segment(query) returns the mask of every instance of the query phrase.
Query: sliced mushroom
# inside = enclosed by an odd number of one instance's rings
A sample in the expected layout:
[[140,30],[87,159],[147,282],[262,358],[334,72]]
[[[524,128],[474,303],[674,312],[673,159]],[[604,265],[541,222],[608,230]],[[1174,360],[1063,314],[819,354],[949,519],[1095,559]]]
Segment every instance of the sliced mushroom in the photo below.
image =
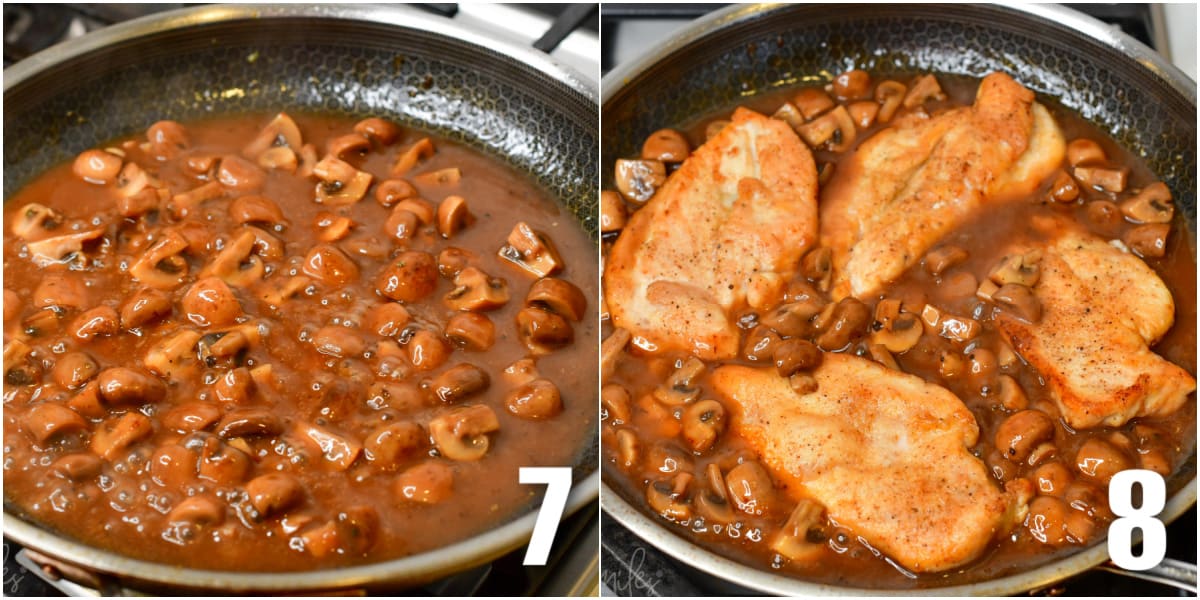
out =
[[459,312],[449,319],[445,328],[445,336],[453,343],[468,350],[480,352],[488,350],[495,342],[495,326],[487,316],[473,312]]
[[302,484],[293,476],[285,473],[274,472],[257,477],[246,484],[245,489],[250,507],[253,509],[250,516],[252,520],[260,521],[271,516],[283,513],[301,503],[304,498],[304,492]]
[[181,307],[185,316],[192,322],[201,327],[219,327],[231,324],[244,313],[236,296],[225,282],[215,277],[208,277],[193,284],[184,295],[181,301]]
[[454,186],[458,185],[461,179],[461,171],[456,167],[452,167],[419,174],[412,177],[413,181],[420,185],[427,186]]
[[210,181],[185,192],[173,195],[170,200],[170,206],[174,213],[181,217],[187,216],[192,209],[207,201],[222,197],[227,192],[219,181]]
[[666,181],[666,172],[663,162],[656,160],[642,160],[618,159],[615,164],[615,181],[617,188],[625,198],[639,205],[645,204]]
[[1014,254],[1005,256],[997,266],[989,273],[989,278],[998,285],[1015,284],[1032,287],[1038,282],[1040,275],[1040,269],[1039,265],[1041,257],[1041,251],[1033,251],[1023,254]]
[[865,335],[868,327],[872,321],[870,309],[866,305],[854,298],[846,298],[826,308],[830,311],[827,319],[820,319],[822,315],[818,315],[816,323],[817,329],[821,332],[815,341],[818,347],[826,351],[838,351]]
[[612,233],[622,230],[625,226],[627,219],[627,210],[624,202],[619,193],[609,190],[601,191],[600,204],[600,225],[602,233]]
[[322,181],[316,185],[316,202],[337,206],[353,204],[359,201],[366,193],[373,179],[370,173],[358,170],[351,165],[333,156],[326,156],[313,167],[313,175],[317,176]]
[[404,251],[390,262],[376,278],[376,287],[380,294],[389,299],[405,302],[417,302],[433,292],[437,285],[437,267],[435,258],[428,253],[419,251]]
[[80,482],[92,479],[100,474],[103,468],[103,461],[95,455],[88,452],[79,452],[65,455],[55,461],[50,467],[51,472],[60,477],[76,482]]
[[453,491],[453,482],[454,478],[453,469],[442,461],[428,460],[409,469],[398,475],[394,484],[397,495],[406,500],[426,504],[437,504],[450,498]]
[[364,444],[364,457],[379,468],[390,470],[398,468],[404,459],[414,456],[426,445],[428,437],[421,426],[411,421],[403,421],[383,425],[373,431],[368,435]]
[[52,235],[55,230],[62,225],[63,221],[62,215],[50,208],[37,203],[29,203],[16,212],[15,217],[10,226],[12,233],[19,238],[25,240],[36,240]]
[[215,431],[218,436],[225,439],[259,436],[275,436],[283,431],[283,424],[277,416],[266,408],[256,407],[258,408],[238,408],[226,414],[217,424]]
[[305,258],[303,265],[304,273],[327,285],[336,286],[342,286],[357,279],[359,272],[357,264],[348,256],[337,247],[329,244],[318,244],[311,249]]
[[549,237],[542,233],[531,228],[524,222],[518,222],[507,238],[507,243],[498,252],[499,256],[539,278],[552,275],[563,268],[563,262]]
[[124,367],[112,367],[100,372],[97,377],[96,384],[98,393],[105,403],[111,406],[127,406],[161,402],[166,396],[166,387],[158,378],[141,370]]
[[324,459],[338,471],[347,471],[363,451],[363,446],[359,441],[348,435],[335,432],[327,428],[311,423],[297,423],[294,427],[295,436],[312,444]]
[[313,225],[317,233],[317,239],[323,242],[334,242],[343,239],[348,235],[355,224],[353,220],[346,216],[338,215],[325,211],[321,211],[316,215]]
[[471,216],[468,210],[466,200],[459,196],[454,195],[446,197],[437,207],[437,229],[444,239],[449,239],[462,229],[468,226]]
[[802,126],[797,132],[811,148],[825,148],[832,152],[843,152],[851,148],[856,139],[856,130],[854,122],[844,106],[839,105],[824,115]]
[[482,271],[474,267],[465,267],[454,278],[455,288],[444,297],[445,304],[452,309],[462,311],[485,311],[497,309],[507,303],[510,297],[507,282],[503,278],[491,277]]
[[602,342],[601,353],[601,380],[607,380],[612,376],[618,361],[624,354],[624,349],[632,338],[632,334],[628,330],[621,328],[617,328]]
[[79,154],[73,164],[73,172],[79,177],[92,184],[103,185],[115,180],[120,172],[122,167],[123,161],[121,157],[105,151],[92,149]]
[[410,171],[421,161],[427,159],[433,155],[435,151],[432,141],[428,138],[422,138],[399,154],[396,160],[393,164],[390,170],[390,174],[394,177],[399,177],[405,175]]
[[[871,127],[874,123],[880,109],[880,105],[875,102],[867,101],[861,101],[849,104],[847,110],[853,122],[861,129],[866,129]],[[833,163],[827,163],[829,166]]]
[[903,353],[913,348],[919,340],[923,332],[923,328],[917,316],[911,313],[901,312],[900,300],[882,300],[876,307],[874,326],[870,335],[871,343],[881,345],[890,352],[897,353]]
[[198,401],[180,405],[172,409],[162,417],[162,424],[172,430],[183,433],[187,433],[204,430],[218,421],[222,415],[221,408],[209,402]]
[[769,511],[776,501],[774,485],[766,469],[757,462],[752,460],[747,460],[736,466],[727,473],[725,479],[729,498],[737,509],[749,515],[761,515]]
[[513,386],[520,386],[540,377],[540,374],[536,366],[536,361],[531,358],[522,358],[509,365],[503,372],[503,376],[508,383]]
[[641,159],[661,161],[667,163],[678,163],[684,161],[690,153],[690,147],[685,137],[677,131],[670,129],[661,129],[649,135],[643,143],[641,155]]
[[330,325],[319,328],[312,336],[312,344],[318,353],[341,358],[361,356],[366,348],[366,343],[359,332],[339,325]]
[[105,232],[105,228],[101,227],[68,234],[50,237],[35,241],[26,244],[30,260],[40,267],[44,268],[57,263],[65,263],[82,260],[83,244],[101,238]]
[[682,427],[682,434],[693,452],[702,453],[711,448],[725,429],[726,413],[724,406],[716,400],[706,399],[691,404],[684,411],[681,419]]
[[217,180],[225,187],[238,192],[251,192],[261,189],[265,183],[266,175],[256,164],[238,156],[228,155],[222,157],[217,173]]
[[138,411],[129,411],[118,417],[111,418],[100,424],[93,433],[90,442],[90,448],[92,452],[109,461],[115,460],[122,451],[153,433],[153,425],[150,419]]
[[509,412],[519,417],[534,420],[539,420],[549,418],[561,413],[563,405],[558,387],[552,382],[546,379],[535,379],[509,392],[505,398],[505,405]]
[[1156,223],[1136,226],[1123,235],[1123,242],[1137,255],[1146,258],[1159,258],[1165,255],[1167,240],[1170,233],[1170,225],[1165,223]]
[[1047,195],[1056,202],[1065,203],[1070,203],[1076,201],[1080,195],[1080,190],[1078,184],[1071,175],[1064,171],[1059,171],[1055,176]]
[[362,134],[356,132],[339,136],[330,140],[327,144],[327,154],[340,159],[345,159],[348,157],[360,157],[370,150],[371,146],[370,140]]
[[284,222],[283,212],[275,202],[266,197],[254,195],[239,196],[230,204],[229,213],[236,223],[244,224],[257,222],[275,224]]
[[400,135],[400,130],[398,126],[393,123],[377,117],[370,117],[356,123],[354,127],[355,132],[376,141],[385,146],[390,145],[396,141]]
[[441,336],[433,331],[419,328],[412,336],[405,347],[411,364],[417,371],[427,371],[435,369],[444,364],[449,357],[451,350]]
[[878,116],[879,123],[888,123],[893,117],[902,104],[903,100],[906,96],[907,92],[907,86],[898,82],[889,80],[879,83],[876,87],[874,96],[876,101],[881,104]]
[[760,322],[781,335],[791,337],[806,337],[813,332],[813,318],[821,312],[826,305],[820,298],[814,295],[801,300],[786,303],[777,307],[763,316]]
[[160,183],[152,177],[136,163],[129,162],[125,164],[115,180],[116,185],[115,190],[119,197],[132,197],[140,193],[148,187],[161,187]]
[[242,151],[244,157],[255,159],[272,147],[286,146],[296,151],[300,150],[303,142],[299,128],[293,120],[285,113],[281,112],[276,115]]
[[622,386],[618,384],[605,384],[601,390],[602,420],[609,420],[614,424],[621,424],[630,422],[632,415],[629,392]]
[[818,88],[804,88],[793,99],[793,103],[800,111],[806,120],[812,120],[822,113],[834,107],[836,103],[824,91]]
[[297,169],[299,164],[299,160],[296,153],[293,149],[285,147],[273,147],[260,154],[256,160],[256,164],[263,169],[278,170],[293,174]]
[[821,291],[828,291],[832,276],[832,249],[827,247],[817,247],[805,254],[801,262],[801,273],[811,282],[815,284]]
[[1096,166],[1087,167],[1079,166],[1074,168],[1074,177],[1082,183],[1099,190],[1116,193],[1123,192],[1128,182],[1129,168],[1125,166],[1115,168]]
[[693,402],[699,395],[698,379],[705,371],[705,364],[695,357],[689,356],[687,360],[682,362],[669,378],[656,388],[653,393],[654,397],[661,402],[670,406],[677,406]]
[[930,100],[939,101],[945,100],[946,96],[943,92],[936,77],[931,74],[927,74],[914,81],[903,102],[904,107],[911,109],[919,106]]
[[26,433],[40,445],[44,445],[48,442],[63,435],[85,431],[89,428],[87,421],[77,413],[66,406],[52,402],[45,402],[35,406],[21,417],[21,424]]
[[120,328],[118,315],[116,310],[108,306],[100,306],[84,312],[77,316],[69,329],[77,340],[86,341],[97,337],[110,336],[118,333]]
[[543,307],[555,313],[577,322],[583,318],[587,302],[586,298],[581,290],[569,282],[561,279],[548,277],[537,280],[531,287],[525,299],[526,306],[534,306]]
[[188,247],[188,242],[184,237],[174,230],[169,230],[130,267],[129,272],[135,279],[151,287],[158,289],[171,289],[183,283],[186,269],[171,273],[159,267],[169,259],[176,256]]
[[470,251],[455,247],[448,247],[439,252],[437,259],[438,271],[442,276],[452,280],[464,269],[477,259]]
[[672,482],[662,481],[662,480],[651,482],[647,489],[646,498],[651,509],[664,518],[678,522],[684,522],[691,518],[692,514],[687,492],[692,476],[687,473],[678,473]]
[[771,118],[777,119],[785,122],[795,130],[802,126],[805,122],[805,118],[798,108],[790,102],[785,101],[771,116]]
[[375,197],[378,203],[385,207],[391,207],[401,200],[417,196],[417,189],[403,179],[389,179],[380,183],[377,187],[375,193]]
[[516,318],[519,338],[535,356],[547,354],[571,343],[574,339],[573,330],[568,322],[558,315],[536,307],[526,307],[519,312]]
[[482,392],[490,386],[490,378],[486,371],[470,363],[462,363],[441,373],[430,382],[429,389],[437,399],[447,403],[456,403]]
[[1066,152],[1069,164],[1073,167],[1089,164],[1103,163],[1107,162],[1107,156],[1105,152],[1098,143],[1093,140],[1083,138],[1073,140],[1068,144]]
[[1034,324],[1041,320],[1042,306],[1031,288],[1023,285],[1010,283],[1002,286],[991,295],[993,301],[1018,318],[1031,324]]
[[1163,182],[1156,182],[1144,188],[1137,194],[1121,203],[1120,207],[1123,214],[1135,223],[1169,223],[1173,217],[1174,211],[1170,189]]
[[482,459],[490,447],[490,440],[487,434],[499,431],[499,422],[493,410],[484,404],[454,409],[433,419],[429,423],[430,435],[439,453],[449,459],[460,461],[472,461]]
[[705,469],[706,483],[694,496],[693,503],[698,515],[708,523],[724,524],[732,522],[737,518],[728,500],[727,490],[719,465],[711,462]]
[[925,270],[935,277],[939,276],[946,271],[964,262],[969,256],[967,252],[958,246],[946,245],[937,248],[928,253],[925,258],[924,263]]
[[812,370],[821,364],[823,355],[820,349],[815,345],[807,340],[795,338],[780,341],[775,347],[773,357],[778,373],[783,377],[790,377],[797,372]]
[[787,521],[771,541],[770,549],[791,561],[806,562],[814,560],[822,554],[825,544],[812,542],[809,538],[809,531],[820,524],[824,509],[818,502],[805,498],[799,501],[793,510]]
[[99,371],[99,366],[91,356],[84,352],[67,352],[56,360],[52,369],[52,376],[55,382],[67,389],[78,389],[92,379]]

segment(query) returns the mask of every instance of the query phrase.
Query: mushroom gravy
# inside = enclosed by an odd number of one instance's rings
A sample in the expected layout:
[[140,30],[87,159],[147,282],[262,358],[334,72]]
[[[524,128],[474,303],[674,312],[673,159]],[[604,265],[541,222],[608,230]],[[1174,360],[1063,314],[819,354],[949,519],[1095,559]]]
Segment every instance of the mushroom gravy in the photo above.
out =
[[544,488],[517,483],[522,466],[573,466],[583,459],[596,426],[594,369],[597,347],[595,243],[572,216],[515,171],[468,148],[380,120],[283,114],[222,118],[187,124],[157,122],[145,135],[118,140],[51,170],[6,199],[4,246],[4,474],[5,502],[27,518],[87,544],[137,558],[195,568],[248,571],[297,571],[387,560],[444,546],[501,525],[534,506]]
[[[1129,169],[1124,191],[1115,193],[1077,183],[1078,197],[1060,201],[1051,197],[1062,184],[1051,177],[1026,199],[990,206],[933,246],[966,251],[934,276],[929,254],[866,304],[868,319],[856,325],[846,346],[831,350],[859,355],[950,389],[966,405],[979,425],[979,438],[970,452],[984,463],[997,489],[1018,478],[1031,482],[1034,489],[1029,514],[970,563],[941,572],[917,574],[906,571],[850,528],[822,516],[811,526],[792,528],[801,508],[787,497],[784,484],[761,469],[738,469],[763,460],[730,424],[737,416],[732,408],[717,410],[716,442],[699,448],[687,430],[688,410],[655,399],[656,392],[670,387],[683,372],[696,375],[683,378],[699,402],[723,398],[708,379],[715,368],[729,364],[782,369],[795,362],[793,338],[762,322],[775,309],[745,309],[736,316],[742,346],[736,359],[704,362],[696,372],[694,358],[685,352],[646,353],[604,320],[602,358],[614,357],[602,382],[602,458],[606,484],[675,533],[713,552],[754,567],[812,581],[859,588],[898,589],[944,586],[987,580],[1022,571],[1102,542],[1112,515],[1108,512],[1106,478],[1083,475],[1076,463],[1105,454],[1123,468],[1147,468],[1170,478],[1194,452],[1196,437],[1195,393],[1171,416],[1135,418],[1120,427],[1070,428],[1059,416],[1038,373],[1007,347],[977,291],[1011,246],[1045,240],[1047,233],[1036,225],[1040,220],[1066,217],[1106,240],[1129,240],[1138,225],[1109,210],[1157,180],[1138,159],[1081,118],[1051,103],[1049,107],[1067,141],[1092,140],[1106,156],[1102,165]],[[823,95],[830,102],[815,114],[869,100],[869,125],[857,125],[856,140],[843,152],[830,152],[827,141],[812,148],[820,178],[820,203],[838,183],[858,175],[847,168],[856,147],[887,126],[878,120],[873,92],[884,81],[902,82],[911,91],[918,75],[881,76],[857,71],[841,75],[827,88],[790,89],[748,98],[742,106],[801,125],[813,123],[816,115],[801,117],[803,96]],[[1196,254],[1194,234],[1176,209],[1160,255],[1144,258],[1174,296],[1174,326],[1151,350],[1196,375]],[[891,298],[916,316],[926,304],[945,314],[976,320],[982,330],[967,343],[951,341],[926,328],[912,347],[900,352],[873,352],[868,335],[879,327],[880,302]],[[648,173],[668,176],[688,154],[718,132],[730,115],[729,110],[688,123],[663,123],[678,129],[651,133],[640,156],[625,157]],[[1009,461],[996,441],[1007,419],[1032,409],[1051,416],[1052,432],[1036,460]],[[639,197],[611,190],[601,202],[606,256],[631,212],[638,210],[653,195],[635,187]],[[894,119],[914,110],[936,115],[972,103],[979,80],[938,76],[944,96],[898,111]],[[834,304],[822,282],[830,273],[813,257],[819,246],[801,261],[795,280],[785,283],[787,297],[813,297],[826,307]],[[739,509],[726,498],[727,514],[711,498],[732,493],[736,486],[766,509],[755,515]],[[1016,384],[1021,398],[1003,402],[999,377]],[[605,186],[617,189],[636,168],[627,163]],[[823,332],[819,327],[797,338],[810,349]],[[797,547],[817,548],[814,553],[797,552],[795,560],[785,555]],[[840,94],[853,85],[866,85],[864,91]],[[712,518],[716,512],[733,516],[723,522]],[[1063,163],[1060,173],[1071,174],[1073,165]]]

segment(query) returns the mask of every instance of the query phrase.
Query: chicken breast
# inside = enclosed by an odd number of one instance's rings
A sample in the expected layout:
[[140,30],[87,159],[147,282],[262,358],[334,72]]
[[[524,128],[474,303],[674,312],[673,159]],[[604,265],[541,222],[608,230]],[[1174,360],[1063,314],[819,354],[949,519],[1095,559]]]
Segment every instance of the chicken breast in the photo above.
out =
[[800,258],[815,242],[817,234],[817,174],[811,153],[786,123],[739,107],[728,126],[692,154],[643,208],[636,212],[610,252],[605,271],[606,301],[616,326],[631,331],[635,344],[649,351],[686,350],[703,359],[723,359],[737,355],[740,336],[731,316],[745,306],[765,303],[795,271]]
[[952,110],[931,118],[914,112],[864,142],[843,164],[843,172],[823,194],[821,208],[821,244],[833,250],[834,277],[833,294],[838,299],[848,296],[870,299],[917,262],[942,238],[976,214],[985,203],[1029,194],[1060,165],[1066,150],[1063,136],[1051,114],[1034,100],[1034,94],[1003,73],[996,73],[983,78],[973,106]]
[[1043,307],[1040,321],[1032,325],[1002,311],[997,317],[997,326],[1016,352],[1040,374],[1068,424],[1077,430],[1104,425],[1119,426],[1136,416],[1165,416],[1180,408],[1197,385],[1192,375],[1148,349],[1173,325],[1174,307],[1172,296],[1160,278],[1142,260],[1087,233],[1068,228],[1045,248],[1040,264],[1041,275],[1033,291]]
[[846,354],[828,353],[814,375],[819,387],[813,393],[799,394],[775,370],[726,365],[713,372],[712,381],[731,409],[731,426],[759,452],[760,458],[795,499],[809,497],[825,505],[829,517],[905,568],[917,572],[942,571],[975,559],[1010,519],[1005,519],[1010,502],[970,450],[980,434],[974,416],[952,392],[917,377],[891,370],[871,361]]

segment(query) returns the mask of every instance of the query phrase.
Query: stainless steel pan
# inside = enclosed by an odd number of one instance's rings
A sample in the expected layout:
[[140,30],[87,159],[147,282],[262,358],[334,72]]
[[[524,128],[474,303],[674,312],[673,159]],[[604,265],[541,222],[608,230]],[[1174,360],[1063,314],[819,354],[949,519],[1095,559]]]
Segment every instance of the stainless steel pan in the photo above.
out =
[[[805,77],[826,78],[851,67],[886,72],[931,72],[979,77],[996,70],[1006,71],[1045,98],[1052,98],[1103,128],[1144,159],[1171,188],[1191,231],[1191,249],[1195,252],[1196,194],[1196,84],[1145,46],[1104,24],[1069,9],[1053,5],[992,6],[988,5],[808,5],[742,5],[730,7],[698,20],[645,55],[614,70],[602,82],[602,165],[612,165],[616,158],[637,154],[644,137],[663,126],[688,124],[699,117],[729,107],[751,95],[801,83]],[[781,595],[861,595],[877,593],[924,595],[1009,595],[1038,589],[1104,563],[1109,558],[1104,542],[1029,571],[968,585],[914,590],[877,590],[814,584],[745,566],[696,546],[641,509],[642,499],[623,497],[617,484],[602,487],[602,508],[643,539],[689,566],[753,589]],[[1194,446],[1190,456],[1168,481],[1169,501],[1160,518],[1168,523],[1196,503],[1196,458]],[[605,188],[613,188],[611,172],[606,172]]]
[[[190,120],[213,115],[285,109],[354,115],[381,115],[472,145],[530,175],[564,205],[589,232],[595,233],[598,193],[596,91],[584,78],[538,51],[501,42],[413,8],[388,6],[237,5],[200,7],[157,15],[112,27],[47,50],[15,65],[4,73],[4,188],[6,197],[45,169],[105,140],[135,132],[160,119]],[[139,561],[93,548],[34,525],[10,509],[6,498],[4,535],[31,549],[100,577],[88,581],[163,591],[289,592],[417,585],[491,560],[527,543],[536,517],[534,510],[476,537],[424,554],[364,566],[287,574],[213,572]],[[597,436],[580,443],[567,510],[570,515],[596,498],[599,478],[596,470]]]

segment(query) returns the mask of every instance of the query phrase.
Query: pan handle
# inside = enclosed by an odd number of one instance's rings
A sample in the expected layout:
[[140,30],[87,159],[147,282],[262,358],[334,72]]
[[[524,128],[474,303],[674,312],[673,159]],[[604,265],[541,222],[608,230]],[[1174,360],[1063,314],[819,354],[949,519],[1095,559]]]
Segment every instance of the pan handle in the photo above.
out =
[[1158,583],[1196,594],[1197,590],[1197,565],[1170,558],[1165,558],[1161,563],[1145,571],[1133,571],[1121,568],[1109,561],[1097,567],[1105,571],[1132,578]]

